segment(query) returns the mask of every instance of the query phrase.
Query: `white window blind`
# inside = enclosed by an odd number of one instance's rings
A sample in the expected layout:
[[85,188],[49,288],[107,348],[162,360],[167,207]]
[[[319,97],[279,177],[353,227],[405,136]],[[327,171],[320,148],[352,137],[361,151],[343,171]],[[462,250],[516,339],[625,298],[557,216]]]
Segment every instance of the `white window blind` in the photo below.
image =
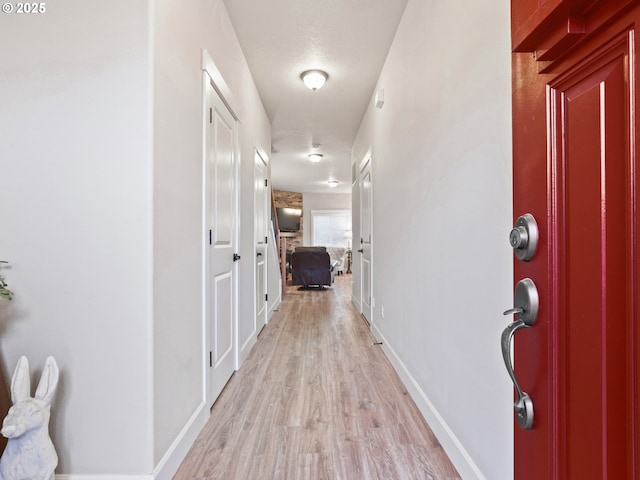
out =
[[346,232],[351,230],[351,216],[349,210],[311,210],[312,232],[312,244],[316,246],[337,247],[348,247],[348,241]]

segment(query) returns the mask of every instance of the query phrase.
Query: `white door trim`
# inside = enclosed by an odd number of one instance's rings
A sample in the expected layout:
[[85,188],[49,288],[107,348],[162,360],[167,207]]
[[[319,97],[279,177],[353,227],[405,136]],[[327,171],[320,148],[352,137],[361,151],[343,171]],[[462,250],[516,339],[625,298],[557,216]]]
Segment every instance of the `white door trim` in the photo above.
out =
[[[202,284],[203,291],[202,300],[202,357],[203,361],[202,380],[202,398],[206,405],[210,406],[214,400],[209,398],[210,387],[209,358],[210,345],[208,344],[210,336],[209,319],[209,313],[212,302],[209,285],[209,265],[210,261],[209,236],[209,229],[207,222],[208,175],[207,171],[207,126],[209,122],[209,112],[207,102],[207,87],[212,86],[233,117],[238,127],[233,143],[234,155],[236,159],[234,172],[236,188],[235,197],[235,212],[234,245],[239,249],[239,233],[240,221],[239,214],[241,189],[239,171],[240,148],[239,143],[239,132],[240,124],[237,106],[238,104],[208,52],[203,48],[202,53],[202,69],[203,73],[202,90],[202,164],[203,168],[202,183]],[[233,327],[234,368],[238,370],[239,360],[238,335],[239,279],[239,269],[236,261],[235,269],[232,301],[235,306],[232,319]]]
[[240,113],[239,102],[238,102],[217,68],[212,58],[206,49],[202,49],[201,54],[201,65],[202,71],[206,73],[211,79],[211,83],[229,110],[236,121],[240,123]]
[[[360,253],[360,280],[361,284],[360,289],[360,312],[371,325],[373,325],[373,312],[375,305],[375,300],[373,294],[373,201],[372,182],[371,180],[369,191],[369,216],[368,216],[370,239],[369,252],[369,288],[370,296],[369,303],[364,301],[365,292],[364,285],[365,276],[364,259],[364,253]],[[370,178],[372,178],[372,155],[370,149],[361,162],[358,176],[360,199],[360,237],[364,236],[363,227],[364,218],[363,211],[363,188],[362,188],[364,176],[368,173]],[[368,312],[364,311],[369,304]],[[363,246],[360,242],[360,249]]]
[[[259,212],[257,208],[255,214],[260,217],[260,222],[254,222],[254,225],[260,226],[256,230],[254,237],[255,253],[260,253],[263,266],[262,277],[263,292],[257,292],[259,270],[258,265],[260,262],[256,260],[254,264],[254,272],[255,278],[254,287],[256,290],[253,295],[257,302],[263,303],[263,308],[260,314],[263,318],[260,321],[257,314],[255,319],[256,335],[267,324],[268,318],[268,304],[266,295],[268,291],[268,260],[267,262],[269,232],[268,225],[268,214],[270,210],[268,178],[268,158],[262,149],[255,148],[254,181],[259,182],[268,182],[264,186],[263,211]],[[258,312],[258,305],[255,305],[254,312]]]

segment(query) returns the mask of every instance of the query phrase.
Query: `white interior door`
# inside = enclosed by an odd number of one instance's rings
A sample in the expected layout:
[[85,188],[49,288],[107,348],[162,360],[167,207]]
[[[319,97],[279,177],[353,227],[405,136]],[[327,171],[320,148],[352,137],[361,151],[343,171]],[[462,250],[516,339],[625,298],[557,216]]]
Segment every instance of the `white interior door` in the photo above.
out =
[[207,338],[209,357],[207,362],[209,369],[207,396],[209,405],[213,404],[235,370],[237,353],[237,270],[236,266],[237,252],[237,188],[237,122],[216,91],[211,83],[207,81],[206,92],[205,185],[205,226],[207,233],[207,267],[205,283],[206,292]]
[[360,210],[361,234],[359,251],[361,259],[361,282],[362,280],[361,293],[362,297],[361,304],[362,315],[371,325],[372,319],[373,298],[372,293],[372,193],[371,170],[371,158],[369,157],[366,161],[360,173]]
[[267,170],[266,159],[256,150],[255,161],[255,218],[256,252],[256,265],[255,269],[256,279],[256,327],[258,332],[266,325],[267,319],[267,244],[269,236],[268,222],[269,204]]

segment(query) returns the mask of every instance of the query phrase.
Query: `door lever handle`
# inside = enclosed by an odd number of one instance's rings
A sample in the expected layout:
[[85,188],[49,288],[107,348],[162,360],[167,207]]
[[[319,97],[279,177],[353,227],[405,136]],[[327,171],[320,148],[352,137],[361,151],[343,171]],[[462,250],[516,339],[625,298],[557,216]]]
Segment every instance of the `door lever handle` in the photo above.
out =
[[534,417],[533,402],[529,395],[522,390],[516,378],[511,358],[511,342],[515,332],[521,329],[531,327],[536,321],[539,309],[539,300],[537,288],[531,279],[525,278],[518,282],[515,289],[514,302],[516,306],[503,312],[503,315],[515,315],[515,321],[508,325],[503,332],[501,338],[501,350],[505,366],[510,378],[514,385],[517,395],[514,405],[517,421],[521,428],[528,430],[532,428]]
[[262,252],[257,252],[257,257],[261,257],[263,255]]
[[517,397],[514,403],[514,408],[517,420],[521,428],[528,430],[532,428],[534,417],[533,402],[529,395],[522,390],[516,378],[511,360],[511,341],[515,332],[523,328],[531,328],[522,320],[518,320],[508,325],[501,335],[501,347],[503,359],[508,373],[516,389]]
[[233,260],[234,262],[240,260],[241,258],[241,256],[239,254],[235,253],[233,255]]
[[356,250],[360,253],[364,253],[362,252],[365,250],[361,249]]

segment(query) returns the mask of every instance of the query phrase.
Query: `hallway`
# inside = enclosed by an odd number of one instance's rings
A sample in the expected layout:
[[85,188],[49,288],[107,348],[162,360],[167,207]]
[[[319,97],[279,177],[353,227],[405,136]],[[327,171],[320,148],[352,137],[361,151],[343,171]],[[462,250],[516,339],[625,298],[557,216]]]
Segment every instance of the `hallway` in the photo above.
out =
[[281,305],[261,334],[257,344],[239,371],[234,375],[213,407],[211,417],[173,479],[179,480],[232,479],[278,479],[409,480],[414,479],[451,480],[460,478],[381,350],[372,344],[375,340],[351,302],[351,275],[341,275],[332,289],[301,291],[289,286]]

